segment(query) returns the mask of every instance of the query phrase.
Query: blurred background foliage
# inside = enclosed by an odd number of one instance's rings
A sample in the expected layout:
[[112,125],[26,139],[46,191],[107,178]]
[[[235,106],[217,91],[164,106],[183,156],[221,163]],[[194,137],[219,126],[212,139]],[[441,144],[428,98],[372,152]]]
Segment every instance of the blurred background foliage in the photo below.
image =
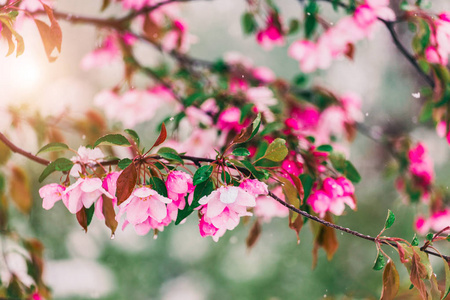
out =
[[[270,224],[264,224],[261,238],[251,251],[246,250],[245,241],[253,220],[228,233],[216,243],[209,238],[200,238],[195,217],[178,226],[171,225],[154,240],[151,234],[141,237],[136,235],[131,227],[118,232],[112,241],[107,228],[95,218],[87,234],[82,231],[75,219],[60,203],[49,211],[43,211],[37,192],[40,186],[36,180],[33,184],[34,202],[29,218],[13,211],[12,226],[25,236],[35,236],[45,244],[46,271],[45,278],[54,291],[55,299],[318,299],[377,299],[381,290],[381,272],[371,270],[377,251],[374,244],[338,232],[339,248],[332,261],[327,261],[325,253],[320,249],[317,267],[312,271],[312,238],[309,221],[303,228],[298,246],[294,232],[288,228],[288,219],[274,219]],[[444,140],[438,139],[431,126],[418,123],[420,100],[412,97],[422,86],[414,71],[395,49],[385,28],[380,28],[372,39],[357,44],[354,61],[338,61],[326,72],[316,72],[310,79],[310,84],[329,86],[339,92],[354,91],[362,96],[366,125],[374,129],[381,128],[397,131],[410,131],[413,137],[425,141],[434,160],[438,182],[446,187],[450,175],[448,146]],[[0,60],[2,70],[10,69],[17,77],[0,72],[0,87],[4,94],[1,100],[22,105],[29,108],[38,107],[44,115],[64,104],[79,114],[91,102],[95,93],[117,82],[122,75],[121,65],[115,65],[86,72],[79,68],[80,59],[96,45],[98,36],[94,27],[61,23],[64,35],[62,54],[54,64],[48,64],[34,28],[30,26],[28,35],[24,33],[28,48],[21,58],[8,57]],[[290,37],[286,46],[266,52],[256,44],[254,37],[244,37],[240,25],[240,18],[246,3],[241,0],[214,0],[182,4],[182,17],[186,19],[190,32],[199,38],[190,51],[191,56],[212,60],[222,57],[225,52],[237,51],[251,58],[256,64],[271,67],[279,77],[290,78],[299,73],[297,63],[286,56],[287,46],[299,36]],[[396,214],[397,221],[387,234],[411,240],[414,235],[412,226],[415,210],[414,206],[406,206],[394,188],[394,178],[386,178],[384,171],[390,160],[388,151],[359,133],[351,149],[351,158],[364,179],[356,187],[358,212],[347,210],[347,214],[338,218],[337,223],[366,234],[377,235],[383,226],[388,208]],[[58,0],[57,10],[83,15],[96,15],[102,1],[82,0]],[[300,3],[293,1],[276,1],[285,19],[303,14]],[[138,56],[146,63],[155,65],[160,59],[170,60],[147,47],[138,50]],[[155,126],[159,120],[135,128],[149,144],[155,137]],[[398,263],[403,297],[408,300],[409,281],[405,269]],[[450,4],[445,0],[435,0],[432,11],[450,10]],[[328,3],[320,3],[323,14],[331,20],[337,17]],[[42,169],[29,162],[30,178],[37,178]],[[399,26],[399,34],[407,44],[410,36],[406,28]],[[119,12],[113,7],[101,14],[106,16]],[[442,278],[443,269],[436,263],[436,274]],[[83,139],[73,135],[73,146]],[[143,78],[137,85],[146,85]],[[450,247],[441,250],[448,254]],[[391,1],[395,7],[398,1]]]

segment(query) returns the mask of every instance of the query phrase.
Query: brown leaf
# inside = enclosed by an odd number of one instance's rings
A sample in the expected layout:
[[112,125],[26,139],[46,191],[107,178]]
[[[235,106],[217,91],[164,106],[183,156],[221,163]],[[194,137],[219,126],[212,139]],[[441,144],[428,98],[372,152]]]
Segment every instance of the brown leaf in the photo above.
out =
[[406,247],[408,246],[397,242],[397,249],[399,254],[400,260],[402,264],[409,262],[411,259],[411,257],[408,252],[406,252],[404,247],[406,246]]
[[302,199],[304,198],[304,189],[301,181],[298,177],[293,175],[293,174],[288,173],[288,174],[292,180],[293,181],[298,193],[300,200],[299,206],[300,205],[304,204],[303,203]]
[[15,45],[12,39],[12,33],[7,26],[1,29],[1,34],[8,44],[8,51],[6,55],[7,56],[11,55],[14,51],[15,49]]
[[87,231],[87,216],[86,212],[84,208],[81,209],[81,210],[76,213],[76,217],[78,222],[82,227],[85,231],[86,233]]
[[127,199],[131,194],[136,184],[137,178],[136,164],[133,161],[129,166],[124,169],[120,175],[117,180],[117,188],[116,193],[117,201],[117,205],[119,205]]
[[0,143],[0,165],[3,165],[8,161],[11,154],[11,152],[10,148],[5,145],[4,143]]
[[114,209],[112,202],[112,199],[103,194],[102,197],[103,200],[102,211],[105,218],[105,225],[109,228],[111,229],[111,234],[113,235],[114,234],[117,227],[118,223],[115,218],[116,215]]
[[260,223],[257,219],[250,230],[249,234],[246,239],[246,241],[247,249],[249,250],[255,245],[259,238],[262,230],[262,228]]
[[[51,62],[56,60],[57,56],[54,56],[55,49],[59,53],[61,52],[62,38],[62,32],[59,24],[53,14],[53,11],[51,7],[43,3],[42,4],[45,11],[50,21],[50,27],[40,20],[40,26],[36,19],[35,21],[41,36],[48,59]],[[42,26],[43,23],[46,26]]]
[[[320,225],[320,227],[315,239],[314,243],[313,254],[313,269],[317,263],[317,259],[318,249],[321,247],[326,251],[328,260],[330,260],[333,258],[334,254],[337,250],[339,244],[336,237],[335,229],[324,225]],[[331,214],[328,211],[324,219],[327,221],[332,223],[333,221]]]
[[299,245],[300,241],[299,234],[303,226],[303,217],[300,215],[296,214],[291,217],[290,215],[289,218],[289,227],[295,231],[297,236],[297,242]]
[[167,137],[167,133],[166,128],[164,123],[162,123],[161,130],[161,131],[157,139],[152,147],[153,148],[161,144],[165,141]]
[[351,60],[355,59],[354,58],[355,48],[354,44],[348,43],[347,46],[347,48],[344,54],[345,56]]
[[[7,40],[9,48],[8,52],[6,56],[8,56],[14,52],[15,49],[16,51],[16,57],[17,57],[23,54],[24,50],[24,41],[21,35],[16,32],[13,27],[11,19],[9,19],[5,17],[0,17],[0,22],[3,24],[1,32],[2,36]],[[16,42],[16,46],[12,40],[12,36],[14,36]]]
[[398,292],[399,288],[399,275],[394,263],[390,259],[389,261],[384,268],[383,277],[383,288],[380,300],[389,300],[394,299],[394,298]]
[[29,183],[27,174],[23,169],[13,165],[11,172],[11,176],[9,178],[9,192],[13,201],[21,212],[28,214],[31,208],[32,204],[32,199],[29,187]]
[[250,126],[243,128],[239,134],[234,137],[232,143],[235,144],[243,143],[249,139],[252,133],[253,129],[253,125],[251,124]]
[[160,27],[147,15],[146,15],[144,20],[143,29],[144,34],[149,40],[154,41],[158,41],[161,39],[162,35],[162,31]]

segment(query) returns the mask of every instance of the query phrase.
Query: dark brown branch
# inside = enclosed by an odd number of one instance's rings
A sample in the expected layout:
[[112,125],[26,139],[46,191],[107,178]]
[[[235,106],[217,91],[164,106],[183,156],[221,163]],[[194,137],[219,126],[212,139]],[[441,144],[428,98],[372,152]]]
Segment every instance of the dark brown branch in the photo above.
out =
[[[396,248],[398,248],[397,244],[389,241],[381,240],[371,236],[362,234],[358,232],[345,227],[340,226],[324,220],[318,217],[314,216],[291,205],[287,203],[281,199],[271,192],[269,192],[269,196],[271,197],[284,206],[293,211],[311,220],[321,224],[328,227],[347,233],[360,238],[374,242],[377,242],[388,245],[388,244]],[[438,253],[432,251],[426,250],[420,250],[432,256],[440,257],[444,258],[448,262],[450,262],[450,256],[442,255]]]
[[36,156],[29,152],[27,152],[13,144],[4,134],[0,132],[0,141],[2,142],[12,151],[28,158],[31,160],[44,165],[47,165],[51,162],[47,160]]

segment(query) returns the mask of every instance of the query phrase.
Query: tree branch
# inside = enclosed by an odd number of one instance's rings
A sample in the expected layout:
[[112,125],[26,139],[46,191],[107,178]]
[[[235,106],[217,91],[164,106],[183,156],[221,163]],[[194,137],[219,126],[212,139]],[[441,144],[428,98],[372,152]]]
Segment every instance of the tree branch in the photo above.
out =
[[47,160],[36,156],[29,152],[27,152],[13,144],[4,134],[0,132],[0,141],[2,142],[12,151],[28,158],[31,160],[43,165],[47,165],[51,162]]

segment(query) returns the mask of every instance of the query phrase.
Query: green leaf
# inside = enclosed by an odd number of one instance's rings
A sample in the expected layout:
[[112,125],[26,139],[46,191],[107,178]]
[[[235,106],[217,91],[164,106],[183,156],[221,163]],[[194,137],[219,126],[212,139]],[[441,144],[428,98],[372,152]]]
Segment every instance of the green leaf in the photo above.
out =
[[128,158],[125,158],[123,159],[118,162],[118,167],[123,170],[127,167],[132,163],[132,160]]
[[245,148],[241,147],[234,149],[232,153],[232,155],[239,156],[249,156],[250,154],[249,150]]
[[240,161],[254,176],[255,177],[259,180],[265,179],[266,175],[265,173],[256,169],[251,162],[245,160],[241,160],[243,161]]
[[434,107],[434,103],[431,101],[427,101],[423,106],[419,117],[419,121],[423,123],[427,121],[431,120],[432,116],[433,109]]
[[[446,238],[446,240],[450,242],[450,236],[449,234]],[[0,189],[1,191],[1,187]]]
[[175,154],[167,152],[162,152],[164,153],[159,153],[159,154],[161,157],[166,159],[170,161],[171,160],[178,162],[183,165],[184,165],[184,161],[182,160],[178,154]]
[[296,19],[291,19],[289,23],[288,35],[294,34],[298,32],[300,27],[300,24],[298,20]]
[[408,1],[404,0],[400,3],[400,9],[403,10],[408,10],[409,6],[409,5]]
[[255,119],[252,123],[252,133],[249,138],[248,140],[252,139],[258,132],[260,127],[261,121],[261,115],[259,112],[257,116]]
[[346,160],[345,163],[345,176],[351,181],[355,183],[356,183],[360,182],[361,178],[361,177],[359,173],[350,161]]
[[186,204],[184,209],[183,210],[179,210],[178,213],[177,218],[175,222],[175,225],[177,225],[193,212],[195,208],[197,208],[199,205],[198,201],[204,196],[211,194],[214,189],[214,185],[212,181],[212,180],[209,179],[201,183],[196,186],[194,192],[193,201],[191,205],[189,206],[188,198],[188,194],[185,198]]
[[127,138],[120,134],[109,134],[100,138],[94,143],[94,147],[96,147],[100,145],[110,145],[125,146],[129,146],[131,145]]
[[150,184],[151,185],[153,190],[154,190],[159,194],[165,197],[168,197],[168,194],[167,189],[165,184],[160,178],[153,176],[148,179],[148,184]]
[[305,26],[304,24],[305,36],[308,40],[309,39],[311,38],[318,24],[316,17],[316,15],[318,11],[318,6],[316,2],[314,1],[310,1],[305,7],[304,11],[305,17]]
[[419,241],[416,235],[414,235],[414,237],[411,243],[412,246],[418,246],[419,245]]
[[56,151],[60,151],[65,150],[70,148],[65,144],[63,143],[49,143],[41,148],[37,153],[36,155],[40,154],[40,153]]
[[244,34],[248,35],[256,31],[258,26],[257,25],[256,21],[253,14],[246,12],[242,17],[241,21]]
[[429,233],[426,235],[426,239],[429,241],[432,241],[434,236],[434,234],[433,233]]
[[241,114],[239,123],[243,123],[243,122],[248,115],[250,111],[254,106],[254,104],[252,103],[248,103],[244,105],[243,105],[240,110],[241,110]]
[[385,224],[385,229],[387,229],[391,227],[394,223],[395,221],[395,217],[394,213],[390,210],[388,208],[388,214]]
[[131,136],[133,140],[139,148],[140,143],[140,139],[138,135],[135,130],[129,129],[125,129],[124,131]]
[[318,146],[316,149],[316,151],[323,152],[329,152],[333,151],[333,147],[332,146],[327,144],[325,144]]
[[89,226],[92,220],[94,213],[95,209],[95,205],[94,204],[89,207],[90,208],[85,208],[86,215],[87,219],[87,226]]
[[193,180],[193,185],[197,185],[209,179],[211,175],[213,170],[213,166],[209,165],[205,165],[199,168],[198,168],[194,175]]
[[283,128],[283,125],[281,123],[277,123],[273,122],[275,123],[270,123],[266,125],[265,125],[264,129],[260,132],[260,136],[264,136],[272,132],[277,131]]
[[441,298],[444,299],[449,295],[450,291],[450,267],[447,261],[445,260],[444,259],[445,276],[446,276],[445,285],[444,296]]
[[5,190],[5,179],[3,175],[4,174],[0,174],[0,193],[3,193]]
[[179,155],[177,151],[175,149],[168,147],[161,147],[157,152],[157,154],[161,155],[161,153],[169,153]]
[[288,154],[288,150],[286,146],[286,142],[285,140],[281,138],[277,138],[270,144],[269,145],[263,157],[270,160],[278,162],[283,160],[287,155]]
[[378,252],[378,255],[373,267],[373,269],[378,271],[379,270],[383,269],[386,264],[385,258],[381,252]]
[[314,182],[313,178],[308,174],[304,173],[299,175],[299,179],[301,180],[302,186],[303,184],[304,194],[303,203],[307,203],[306,202],[311,192]]
[[66,158],[59,158],[49,164],[43,171],[40,176],[38,180],[41,182],[52,173],[55,171],[69,171],[72,167],[73,166],[73,162]]

